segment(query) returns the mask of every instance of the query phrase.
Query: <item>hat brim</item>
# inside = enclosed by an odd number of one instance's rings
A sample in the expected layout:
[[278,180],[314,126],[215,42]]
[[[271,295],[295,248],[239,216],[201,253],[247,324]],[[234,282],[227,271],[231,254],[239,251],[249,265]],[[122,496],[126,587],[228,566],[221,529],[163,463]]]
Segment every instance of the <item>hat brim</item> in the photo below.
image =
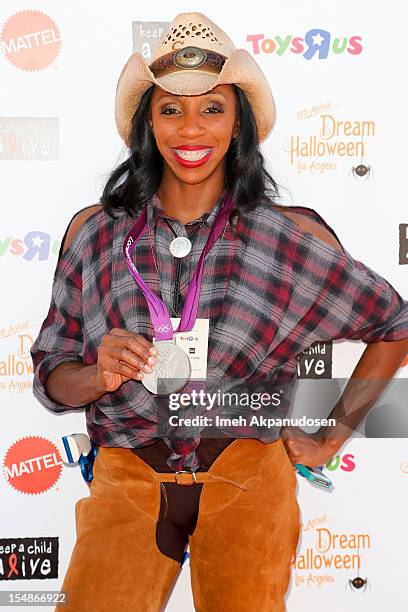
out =
[[275,104],[269,84],[259,66],[249,52],[243,49],[234,49],[224,64],[220,74],[207,73],[203,71],[183,69],[163,76],[156,79],[142,55],[138,53],[134,53],[123,68],[117,84],[115,104],[115,119],[118,131],[127,146],[129,146],[131,121],[135,111],[144,92],[154,84],[170,94],[179,95],[201,95],[222,84],[236,84],[244,91],[252,108],[258,130],[259,141],[263,141],[267,137],[273,126],[276,114]]

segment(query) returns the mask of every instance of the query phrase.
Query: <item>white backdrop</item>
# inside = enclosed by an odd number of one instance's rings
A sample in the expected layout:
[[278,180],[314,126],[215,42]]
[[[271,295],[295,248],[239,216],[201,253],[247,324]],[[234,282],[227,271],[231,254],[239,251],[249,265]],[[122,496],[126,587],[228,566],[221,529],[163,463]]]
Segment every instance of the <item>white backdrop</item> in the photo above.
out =
[[[404,298],[408,297],[407,265],[406,142],[407,59],[405,45],[407,9],[404,3],[313,1],[237,2],[233,4],[210,0],[194,4],[182,1],[146,3],[98,1],[59,3],[44,0],[4,1],[0,9],[1,36],[0,75],[0,164],[2,195],[0,251],[2,293],[0,327],[0,452],[3,470],[0,479],[0,590],[59,590],[75,540],[74,504],[89,491],[77,467],[62,466],[58,450],[62,435],[86,430],[84,411],[54,416],[32,397],[30,347],[48,310],[59,242],[72,215],[83,207],[97,202],[108,173],[126,152],[115,128],[113,109],[117,77],[134,48],[148,55],[153,33],[180,12],[200,10],[227,31],[237,46],[252,52],[269,79],[277,107],[277,123],[262,148],[275,179],[285,187],[283,202],[313,207],[327,220],[351,254],[384,276]],[[299,477],[298,498],[302,513],[302,533],[287,599],[289,612],[301,612],[309,605],[318,612],[408,610],[406,590],[408,451],[405,439],[380,440],[354,439],[341,450],[338,468],[328,471],[336,486],[332,493],[320,492]],[[5,546],[18,538],[51,539],[51,569],[45,562],[41,578],[17,576]],[[334,342],[332,377],[349,377],[366,345],[358,342]],[[170,612],[193,611],[188,565],[186,561],[167,607]],[[304,57],[315,29],[322,29],[321,52],[329,35],[328,57]],[[365,593],[345,587],[357,574],[370,581]],[[350,52],[334,53],[333,40],[346,38]],[[370,169],[366,177],[357,177],[351,169],[362,163]],[[31,467],[22,474],[9,471],[23,461]],[[397,377],[407,377],[407,361]],[[30,555],[28,543],[19,553]],[[288,37],[284,52],[278,43]],[[304,150],[314,141],[318,150]]]

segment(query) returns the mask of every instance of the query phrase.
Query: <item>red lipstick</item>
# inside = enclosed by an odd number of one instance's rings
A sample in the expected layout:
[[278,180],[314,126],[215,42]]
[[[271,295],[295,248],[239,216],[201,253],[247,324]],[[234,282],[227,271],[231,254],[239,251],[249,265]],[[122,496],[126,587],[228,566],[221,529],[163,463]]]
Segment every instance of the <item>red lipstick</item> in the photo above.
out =
[[[194,168],[203,165],[209,158],[212,152],[212,147],[204,145],[179,145],[181,146],[171,148],[174,157],[179,164],[185,167]],[[208,150],[208,153],[202,157],[195,159],[186,159],[180,155],[179,155],[178,151],[199,151],[201,150]]]
[[190,150],[197,150],[211,148],[210,146],[206,145],[179,145],[181,146],[173,147],[172,146],[173,149]]

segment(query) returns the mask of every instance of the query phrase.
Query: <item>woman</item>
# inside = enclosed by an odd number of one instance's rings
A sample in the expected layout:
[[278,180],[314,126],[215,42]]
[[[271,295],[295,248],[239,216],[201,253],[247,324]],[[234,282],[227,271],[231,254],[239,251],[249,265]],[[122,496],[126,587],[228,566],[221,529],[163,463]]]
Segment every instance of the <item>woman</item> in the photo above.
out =
[[[198,371],[220,383],[243,381],[270,389],[294,380],[297,355],[314,341],[347,338],[370,342],[356,370],[361,377],[393,375],[408,350],[408,305],[384,279],[349,255],[325,221],[311,208],[277,206],[278,186],[265,169],[259,146],[273,126],[275,109],[268,83],[250,54],[235,46],[222,30],[201,13],[179,14],[162,37],[149,67],[139,53],[132,56],[121,73],[116,94],[116,119],[119,132],[130,149],[130,157],[111,174],[98,205],[85,208],[75,215],[65,234],[54,279],[51,308],[31,351],[35,368],[34,395],[55,413],[86,406],[87,431],[99,448],[89,495],[75,504],[77,539],[61,590],[69,596],[65,611],[162,610],[174,585],[188,542],[191,556],[190,565],[195,610],[282,611],[290,576],[290,563],[299,539],[299,510],[293,464],[322,465],[343,443],[367,397],[341,405],[345,431],[309,436],[293,430],[220,429],[216,437],[212,428],[168,428],[156,397],[157,369],[175,391]],[[180,336],[187,330],[199,338],[189,358]],[[161,364],[170,364],[173,355],[179,373],[167,379]],[[197,289],[196,312],[191,287]],[[178,325],[170,317],[182,318]]]

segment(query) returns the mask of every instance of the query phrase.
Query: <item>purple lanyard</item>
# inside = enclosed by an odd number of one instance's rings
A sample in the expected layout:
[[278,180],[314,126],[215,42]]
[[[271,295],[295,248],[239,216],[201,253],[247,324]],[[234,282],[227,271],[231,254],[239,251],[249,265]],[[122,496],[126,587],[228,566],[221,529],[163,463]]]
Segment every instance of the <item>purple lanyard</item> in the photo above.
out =
[[[147,230],[147,211],[145,207],[127,235],[123,244],[123,251],[129,271],[141,290],[147,302],[155,333],[156,340],[168,340],[173,338],[173,329],[168,309],[164,303],[147,285],[136,268],[131,258],[132,254],[137,242]],[[228,215],[234,204],[231,194],[227,192],[210,232],[209,236],[201,254],[185,299],[177,332],[191,331],[194,326],[197,316],[203,271],[205,258],[223,231]]]

